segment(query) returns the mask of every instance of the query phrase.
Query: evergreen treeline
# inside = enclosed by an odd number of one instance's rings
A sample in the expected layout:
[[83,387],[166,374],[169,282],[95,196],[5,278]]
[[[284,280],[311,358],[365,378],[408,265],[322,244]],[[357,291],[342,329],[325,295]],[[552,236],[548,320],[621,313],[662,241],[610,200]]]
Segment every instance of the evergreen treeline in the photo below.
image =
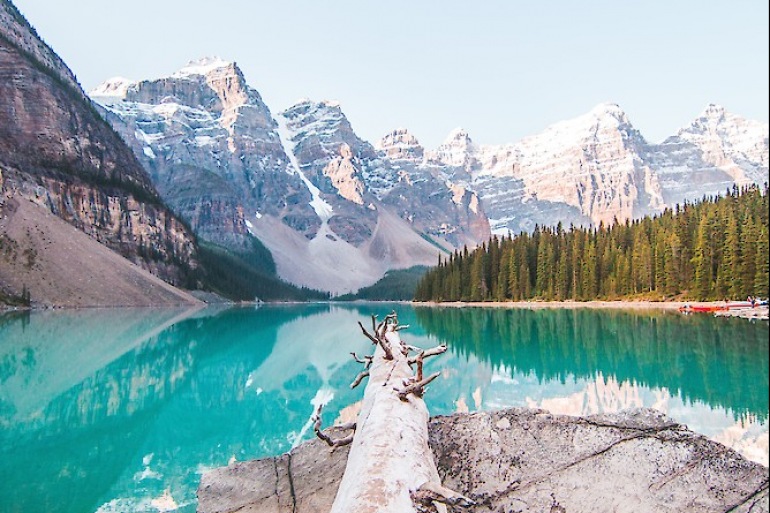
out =
[[251,301],[257,298],[264,301],[296,301],[329,300],[329,293],[292,285],[281,280],[275,273],[275,264],[270,253],[256,238],[252,238],[252,250],[239,253],[235,253],[217,245],[203,241],[199,242],[199,257],[203,270],[202,276],[204,288],[230,299]]
[[416,287],[429,268],[426,266],[414,266],[407,269],[403,269],[393,270],[386,272],[385,276],[372,285],[361,289],[355,293],[347,294],[333,298],[338,301],[368,300],[379,301],[406,301],[410,300],[414,297]]
[[471,252],[466,249],[456,251],[426,274],[416,289],[415,301],[498,301],[535,299],[552,300],[577,300],[610,299],[633,297],[655,299],[677,297],[695,300],[745,299],[747,295],[768,297],[768,184],[762,188],[755,186],[729,189],[724,197],[705,197],[699,202],[668,209],[656,217],[597,227],[536,227],[534,232],[499,238],[495,236]]

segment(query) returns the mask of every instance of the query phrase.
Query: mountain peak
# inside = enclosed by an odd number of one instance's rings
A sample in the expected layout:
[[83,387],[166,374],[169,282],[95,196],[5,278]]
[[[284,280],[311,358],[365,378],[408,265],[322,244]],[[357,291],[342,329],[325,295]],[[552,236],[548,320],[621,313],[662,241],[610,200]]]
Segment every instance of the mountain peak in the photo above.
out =
[[471,145],[472,141],[468,133],[465,129],[461,127],[457,127],[451,131],[447,137],[444,142],[445,145],[454,145],[458,142]]
[[317,101],[307,98],[300,98],[294,102],[291,106],[284,110],[284,113],[288,113],[294,111],[328,111],[330,110],[342,112],[340,101],[335,100],[328,100],[328,99]]
[[413,135],[405,128],[398,128],[393,130],[381,138],[374,147],[382,151],[390,158],[397,159],[403,159],[418,160],[422,159],[424,153],[424,149],[420,144],[417,138]]
[[206,75],[215,70],[228,67],[234,67],[235,63],[220,58],[215,56],[210,56],[190,61],[188,64],[173,74],[172,73],[172,78],[181,78],[196,75]]
[[597,105],[591,110],[589,114],[595,117],[604,118],[609,117],[624,123],[628,123],[627,115],[617,103],[611,102],[605,102]]
[[113,77],[106,80],[87,93],[90,97],[95,97],[112,98],[121,99],[125,98],[128,88],[132,85],[136,83],[136,81],[123,77]]
[[720,105],[712,103],[709,103],[705,108],[699,117],[702,118],[719,120],[725,117],[726,111],[724,107]]

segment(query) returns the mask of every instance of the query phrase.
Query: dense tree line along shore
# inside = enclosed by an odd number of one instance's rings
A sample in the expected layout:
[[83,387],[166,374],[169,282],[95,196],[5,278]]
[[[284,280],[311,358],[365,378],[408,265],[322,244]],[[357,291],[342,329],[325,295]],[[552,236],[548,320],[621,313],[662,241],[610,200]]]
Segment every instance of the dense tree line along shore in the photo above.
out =
[[699,300],[745,299],[747,295],[768,297],[768,183],[762,187],[731,188],[723,197],[705,197],[698,203],[679,205],[654,217],[597,227],[536,227],[533,232],[492,238],[471,252],[466,248],[439,260],[439,264],[425,275],[416,288],[415,301],[456,301],[577,300],[636,298],[655,299],[674,298]]

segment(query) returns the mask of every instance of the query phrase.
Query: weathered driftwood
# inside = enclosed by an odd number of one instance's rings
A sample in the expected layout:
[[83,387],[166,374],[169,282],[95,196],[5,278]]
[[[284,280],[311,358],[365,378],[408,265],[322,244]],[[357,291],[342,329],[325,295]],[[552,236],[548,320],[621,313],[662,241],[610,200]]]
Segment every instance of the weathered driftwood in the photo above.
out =
[[[354,353],[353,358],[364,365],[364,369],[351,384],[353,388],[369,377],[354,434],[335,441],[320,430],[320,411],[313,425],[318,436],[333,448],[352,443],[343,477],[330,513],[368,513],[446,512],[446,505],[469,505],[472,501],[458,493],[443,487],[428,442],[428,412],[422,397],[428,384],[441,374],[436,372],[427,378],[423,377],[423,359],[446,352],[446,346],[439,346],[425,351],[403,343],[398,332],[406,327],[399,324],[394,312],[378,324],[373,316],[371,333],[359,322],[362,333],[376,346],[373,355],[360,358]],[[414,375],[411,366],[416,364],[417,369]],[[410,351],[419,353],[410,357]]]

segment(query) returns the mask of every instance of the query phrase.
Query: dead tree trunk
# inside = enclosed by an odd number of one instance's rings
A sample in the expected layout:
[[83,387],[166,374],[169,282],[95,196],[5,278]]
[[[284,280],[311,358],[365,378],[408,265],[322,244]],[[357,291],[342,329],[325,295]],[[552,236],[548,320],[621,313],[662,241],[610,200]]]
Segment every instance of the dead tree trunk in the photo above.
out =
[[[372,318],[372,334],[359,323],[363,332],[376,346],[373,355],[360,359],[353,353],[354,358],[366,367],[350,386],[355,386],[368,376],[361,410],[357,421],[345,472],[330,513],[397,513],[446,511],[446,504],[470,505],[470,500],[442,486],[428,442],[427,424],[429,419],[428,410],[422,398],[426,385],[441,374],[422,376],[423,358],[445,352],[447,346],[440,346],[426,351],[403,344],[398,331],[406,327],[399,325],[394,312],[376,326],[376,318]],[[333,447],[349,442],[350,438],[334,441],[320,431],[320,422],[316,421],[316,433]]]

